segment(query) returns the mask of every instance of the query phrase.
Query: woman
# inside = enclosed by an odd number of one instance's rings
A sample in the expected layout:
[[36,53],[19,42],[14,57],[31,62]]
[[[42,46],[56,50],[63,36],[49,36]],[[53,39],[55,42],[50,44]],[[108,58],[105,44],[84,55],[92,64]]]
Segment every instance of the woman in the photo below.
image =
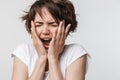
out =
[[13,72],[12,76],[12,80],[85,80],[86,64],[86,56],[87,52],[79,45],[77,44],[73,44],[65,45],[65,41],[70,32],[74,32],[77,26],[77,24],[75,12],[73,4],[68,0],[38,0],[33,3],[26,15],[23,16],[22,19],[25,20],[26,29],[30,34],[32,38],[32,43],[28,43],[24,44],[18,46],[13,53],[14,59]]

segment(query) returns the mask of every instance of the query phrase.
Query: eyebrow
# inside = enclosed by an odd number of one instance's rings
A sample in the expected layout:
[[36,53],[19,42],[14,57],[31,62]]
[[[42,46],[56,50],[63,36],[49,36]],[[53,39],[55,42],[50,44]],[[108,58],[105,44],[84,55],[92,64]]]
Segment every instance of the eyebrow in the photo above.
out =
[[55,21],[51,22],[47,22],[50,24],[58,23]]
[[34,23],[43,24],[43,22],[42,22],[37,21]]
[[[55,21],[52,21],[48,22],[48,24],[53,24],[58,22]],[[43,24],[43,22],[37,21],[34,23]]]

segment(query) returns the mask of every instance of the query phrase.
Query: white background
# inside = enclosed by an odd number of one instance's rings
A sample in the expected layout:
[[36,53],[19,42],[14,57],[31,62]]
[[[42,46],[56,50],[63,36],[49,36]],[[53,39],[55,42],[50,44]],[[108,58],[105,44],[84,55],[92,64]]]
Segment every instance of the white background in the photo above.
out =
[[[76,9],[77,17],[79,24],[76,32],[66,41],[71,43],[73,42],[77,43],[82,44],[91,56],[91,58],[89,68],[86,76],[86,80],[120,80],[120,0],[71,0],[74,2]],[[12,61],[11,54],[14,49],[20,44],[29,40],[29,36],[26,31],[23,23],[20,18],[23,13],[24,15],[23,10],[27,10],[28,9],[30,4],[31,4],[35,1],[33,0],[0,0],[0,80],[9,80],[11,79],[12,67]]]

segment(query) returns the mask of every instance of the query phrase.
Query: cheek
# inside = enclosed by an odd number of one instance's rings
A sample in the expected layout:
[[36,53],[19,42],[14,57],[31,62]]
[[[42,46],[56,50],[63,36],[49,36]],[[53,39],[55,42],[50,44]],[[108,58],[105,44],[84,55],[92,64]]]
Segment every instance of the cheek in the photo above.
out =
[[36,30],[36,34],[39,36],[42,30],[40,27],[37,27]]
[[51,28],[50,30],[52,34],[53,35],[58,29],[58,27],[54,27],[56,28]]

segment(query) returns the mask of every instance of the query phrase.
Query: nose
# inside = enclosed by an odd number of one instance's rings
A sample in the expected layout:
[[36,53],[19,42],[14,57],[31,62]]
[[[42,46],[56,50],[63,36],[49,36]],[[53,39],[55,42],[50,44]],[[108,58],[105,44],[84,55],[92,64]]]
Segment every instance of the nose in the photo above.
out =
[[44,26],[44,27],[42,31],[43,34],[45,35],[49,35],[50,33],[49,27],[48,26]]

